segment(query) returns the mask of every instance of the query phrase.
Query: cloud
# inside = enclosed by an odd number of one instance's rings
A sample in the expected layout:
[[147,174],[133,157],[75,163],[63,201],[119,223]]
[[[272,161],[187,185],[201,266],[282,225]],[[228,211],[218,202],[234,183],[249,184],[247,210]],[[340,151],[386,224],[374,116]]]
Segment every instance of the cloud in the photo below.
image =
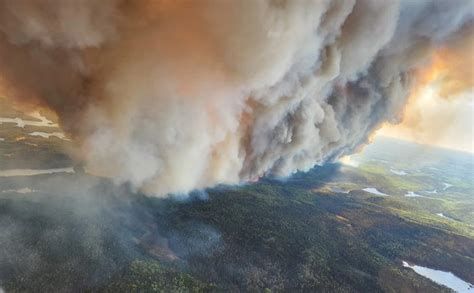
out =
[[348,1],[151,1],[58,1],[35,2],[3,0],[0,5],[0,80],[5,92],[16,99],[49,107],[58,114],[62,128],[75,140],[77,150],[75,156],[91,173],[111,177],[118,183],[127,182],[147,194],[161,196],[171,193],[181,193],[222,183],[237,183],[265,176],[286,176],[353,152],[385,121],[398,122],[413,83],[414,70],[426,64],[434,52],[460,34],[472,33],[472,1],[380,1],[370,0]]

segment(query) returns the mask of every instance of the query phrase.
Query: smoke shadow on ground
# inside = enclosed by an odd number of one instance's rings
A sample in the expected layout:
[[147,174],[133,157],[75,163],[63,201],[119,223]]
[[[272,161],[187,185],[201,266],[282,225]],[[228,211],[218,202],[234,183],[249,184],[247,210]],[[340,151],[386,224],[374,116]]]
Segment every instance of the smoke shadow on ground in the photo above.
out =
[[[193,204],[205,200],[206,191],[196,192],[186,200],[151,198],[132,192],[129,185],[117,186],[107,179],[81,174],[64,174],[0,178],[0,271],[0,284],[7,290],[34,291],[39,289],[52,292],[66,292],[106,288],[108,284],[126,271],[133,262],[144,260],[156,260],[168,267],[186,271],[188,259],[195,256],[206,257],[221,245],[221,235],[217,229],[196,220],[184,220],[178,225],[168,226],[171,205]],[[18,192],[27,187],[29,192],[25,193]]]

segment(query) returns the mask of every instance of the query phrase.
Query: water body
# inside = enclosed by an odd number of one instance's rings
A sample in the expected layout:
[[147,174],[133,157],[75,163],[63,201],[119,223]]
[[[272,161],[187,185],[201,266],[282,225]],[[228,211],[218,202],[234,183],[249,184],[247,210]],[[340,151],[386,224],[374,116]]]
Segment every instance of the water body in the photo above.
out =
[[432,269],[425,267],[414,265],[412,265],[405,261],[403,261],[403,266],[414,270],[418,274],[423,276],[429,279],[438,284],[443,285],[457,292],[463,293],[467,292],[471,293],[474,292],[474,285],[464,281],[456,276],[450,272],[448,272]]
[[49,127],[53,127],[57,128],[58,124],[54,123],[43,116],[38,112],[36,112],[30,115],[30,116],[39,120],[40,121],[32,120],[25,120],[17,117],[13,118],[4,117],[0,117],[0,124],[5,123],[12,123],[16,124],[17,127],[23,128],[28,125],[28,126]]
[[443,218],[451,220],[455,220],[454,219],[450,217],[445,215],[442,213],[438,213],[435,215],[437,215]]
[[408,173],[402,170],[399,170],[393,169],[391,167],[390,172],[392,172],[392,173],[400,176],[404,176],[408,174]]
[[388,194],[386,194],[377,190],[376,188],[369,187],[367,188],[362,189],[363,191],[373,194],[383,196],[388,196]]
[[412,191],[407,191],[409,192],[404,195],[407,197],[423,197],[423,196]]
[[71,167],[66,168],[46,169],[16,169],[4,170],[0,170],[0,177],[5,177],[24,176],[31,176],[44,174],[63,173],[74,173],[74,169]]
[[49,133],[36,131],[28,134],[31,136],[39,136],[45,138],[56,137],[63,140],[70,140],[68,139],[67,139],[64,133],[60,132],[55,132]]
[[27,188],[23,188],[12,190],[14,189],[6,190],[2,191],[2,193],[8,193],[12,192],[22,194],[26,194],[36,192],[36,190],[32,190],[32,189],[25,187]]
[[338,193],[342,193],[347,194],[352,190],[345,190],[341,188],[336,187],[332,187],[329,189],[333,192]]
[[38,145],[34,143],[26,142],[24,143],[27,145],[29,145],[34,147],[38,147]]
[[444,186],[443,190],[447,190],[448,188],[453,186],[453,185],[448,183],[444,183],[443,184],[445,187]]

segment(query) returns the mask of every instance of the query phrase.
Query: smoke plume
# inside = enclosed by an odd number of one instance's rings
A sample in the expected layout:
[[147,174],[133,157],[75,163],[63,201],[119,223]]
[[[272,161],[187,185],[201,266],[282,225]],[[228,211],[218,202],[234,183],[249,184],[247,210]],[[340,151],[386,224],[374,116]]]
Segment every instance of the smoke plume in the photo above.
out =
[[287,1],[283,0],[251,1],[79,0],[12,1],[0,0],[0,85],[6,94],[22,101],[48,107],[57,113],[63,128],[77,143],[76,158],[85,164],[89,172],[110,177],[119,182],[128,182],[136,188],[153,195],[184,192],[223,183],[237,183],[265,176],[286,176],[353,152],[385,121],[397,122],[415,79],[414,70],[426,64],[437,50],[462,34],[472,35],[474,12],[472,1],[408,0]]

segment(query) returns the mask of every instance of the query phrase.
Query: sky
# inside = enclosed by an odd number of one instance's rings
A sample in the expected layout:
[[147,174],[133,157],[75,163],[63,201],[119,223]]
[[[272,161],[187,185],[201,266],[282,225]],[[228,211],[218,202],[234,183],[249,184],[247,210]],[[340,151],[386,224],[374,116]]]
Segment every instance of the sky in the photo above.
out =
[[417,81],[413,87],[407,104],[401,117],[401,123],[397,124],[385,123],[383,127],[377,131],[377,135],[389,136],[396,138],[468,152],[474,153],[474,38],[470,33],[467,37],[450,42],[450,46],[439,49],[434,55],[431,62],[415,73]]
[[[474,8],[472,0],[388,1],[154,1],[129,1],[125,6],[121,0],[95,1],[0,1],[0,85],[7,95],[20,103],[45,106],[57,115],[61,126],[74,143],[73,157],[92,174],[112,178],[118,183],[128,183],[145,194],[163,196],[224,184],[236,184],[268,176],[284,177],[357,151],[379,130],[380,134],[458,149],[472,151],[472,107],[474,63]],[[402,122],[397,126],[381,126],[388,123]]]
[[472,90],[461,94],[453,100],[448,100],[440,97],[435,88],[428,86],[420,95],[418,98],[410,103],[405,110],[405,119],[399,124],[392,124],[386,123],[381,129],[377,131],[377,135],[387,136],[423,144],[433,145],[451,149],[474,153],[474,94]]

